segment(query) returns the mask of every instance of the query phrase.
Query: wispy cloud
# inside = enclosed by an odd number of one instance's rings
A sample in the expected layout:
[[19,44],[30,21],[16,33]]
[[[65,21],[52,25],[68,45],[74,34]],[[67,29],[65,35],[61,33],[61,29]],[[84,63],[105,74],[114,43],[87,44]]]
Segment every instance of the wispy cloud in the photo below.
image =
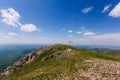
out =
[[74,31],[72,30],[68,30],[68,33],[72,33]]
[[4,23],[7,23],[5,24],[9,25],[13,27],[18,27],[16,26],[20,27],[20,30],[28,32],[39,31],[39,29],[37,29],[37,27],[33,24],[24,24],[24,25],[20,23],[20,19],[21,17],[19,13],[12,8],[7,8],[9,9],[4,9],[0,10],[1,15],[2,19],[1,21]]
[[13,32],[11,32],[7,34],[9,35],[7,36],[18,36],[19,34]]
[[120,17],[120,2],[110,11],[109,16],[116,17],[114,18]]
[[81,34],[83,32],[79,31],[76,31],[76,34]]
[[73,34],[73,30],[68,30],[68,33],[71,33],[67,36],[69,37],[73,37],[72,32]]
[[105,5],[104,10],[103,8],[102,13],[104,13],[108,11],[109,11],[109,9],[112,5],[110,3],[109,5]]
[[94,7],[86,7],[88,8],[84,8],[82,11],[83,13],[87,13],[91,11],[93,8]]
[[96,35],[96,33],[91,31],[86,31],[82,34],[85,36],[91,36]]
[[0,33],[1,40],[2,39],[6,39],[7,37],[8,40],[15,37],[19,37],[19,34],[14,32],[10,32],[8,33]]
[[104,34],[98,34],[91,36],[85,36],[81,38],[74,38],[70,40],[72,40],[74,44],[78,44],[89,45],[120,45],[120,37],[117,36],[120,36],[120,33],[106,33]]
[[[94,42],[96,42],[96,44],[102,44],[100,43],[104,44],[107,44],[118,45],[118,43],[120,43],[120,37],[117,36],[120,36],[120,33],[105,33],[107,34],[102,34],[91,36],[90,39],[91,40]],[[119,44],[119,45],[120,45],[120,44]]]
[[92,36],[97,34],[97,33],[87,29],[85,27],[81,27],[80,30],[76,31],[76,34],[82,34],[84,36]]
[[104,34],[101,34],[93,36],[91,36],[91,38],[96,39],[109,40],[120,40],[120,38],[117,36],[120,36],[120,33],[108,33]]

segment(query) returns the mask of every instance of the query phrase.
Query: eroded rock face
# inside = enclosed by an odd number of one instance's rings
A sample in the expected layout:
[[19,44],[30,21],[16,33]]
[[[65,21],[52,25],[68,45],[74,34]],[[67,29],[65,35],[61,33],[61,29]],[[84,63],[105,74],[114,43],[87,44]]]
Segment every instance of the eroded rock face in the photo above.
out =
[[36,50],[26,55],[16,62],[11,66],[7,67],[2,74],[1,72],[0,75],[0,80],[5,77],[7,76],[16,70],[17,70],[26,64],[33,61],[40,55],[44,53],[44,52],[49,50],[55,46],[48,46],[50,47],[46,46],[46,47]]

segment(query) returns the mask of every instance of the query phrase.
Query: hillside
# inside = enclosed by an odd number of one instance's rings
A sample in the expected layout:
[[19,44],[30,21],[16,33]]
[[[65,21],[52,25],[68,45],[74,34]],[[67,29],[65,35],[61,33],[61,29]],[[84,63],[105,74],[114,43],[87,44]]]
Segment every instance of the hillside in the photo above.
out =
[[[97,53],[96,52],[80,48],[81,49],[73,47],[61,44],[56,44],[56,45],[45,47],[34,51],[27,55],[23,57],[11,66],[4,70],[6,71],[0,74],[0,75],[3,80],[119,80],[120,78],[120,59],[105,55]],[[8,77],[5,77],[6,76]]]
[[95,49],[90,49],[99,53],[110,55],[112,55],[112,56],[120,58],[120,49],[116,49],[104,48],[93,48]]

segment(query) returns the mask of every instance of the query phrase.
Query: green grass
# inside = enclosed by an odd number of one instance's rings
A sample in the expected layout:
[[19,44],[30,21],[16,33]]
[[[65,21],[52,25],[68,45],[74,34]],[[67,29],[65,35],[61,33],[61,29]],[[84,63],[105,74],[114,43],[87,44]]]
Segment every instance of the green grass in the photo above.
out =
[[[106,55],[95,53],[95,52],[83,49],[81,49],[69,46],[63,45],[56,45],[58,46],[54,48],[47,51],[41,55],[34,61],[25,65],[25,66],[18,70],[14,72],[12,72],[14,73],[10,75],[7,77],[3,79],[6,80],[52,80],[59,77],[63,75],[70,75],[76,73],[78,70],[79,69],[87,70],[88,68],[87,63],[86,63],[83,61],[87,59],[91,59],[95,58],[109,60],[120,61],[120,59],[116,59],[112,57]],[[71,50],[75,51],[75,55],[68,56],[62,55],[58,55],[53,57],[46,60],[42,60],[44,57],[52,55],[57,55],[55,54],[59,51],[63,51],[63,52],[68,49],[73,49]]]

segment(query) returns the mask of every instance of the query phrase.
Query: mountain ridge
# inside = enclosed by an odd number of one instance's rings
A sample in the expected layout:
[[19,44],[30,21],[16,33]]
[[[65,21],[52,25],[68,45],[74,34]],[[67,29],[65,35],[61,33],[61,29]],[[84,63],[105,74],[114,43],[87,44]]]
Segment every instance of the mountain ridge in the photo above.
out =
[[[40,80],[48,79],[49,80],[54,79],[61,80],[63,75],[61,74],[67,74],[67,76],[71,76],[72,75],[68,73],[73,73],[73,75],[76,74],[76,70],[79,72],[80,71],[84,73],[84,74],[81,73],[82,76],[81,77],[77,77],[86,80],[91,80],[93,79],[89,76],[86,77],[85,75],[88,74],[84,72],[87,70],[89,71],[88,67],[91,65],[87,63],[91,63],[91,61],[96,63],[98,63],[94,61],[97,61],[101,63],[95,65],[97,65],[102,64],[101,60],[102,61],[106,63],[106,61],[111,62],[109,63],[116,64],[114,65],[120,64],[118,59],[116,59],[112,57],[100,54],[98,54],[92,51],[86,50],[81,48],[77,48],[70,46],[69,46],[62,44],[56,44],[52,46],[46,46],[46,47],[35,50],[32,52],[26,55],[12,65],[5,69],[6,70],[2,73],[1,74],[1,79],[6,80],[15,80],[13,79],[20,80],[38,80],[36,79],[40,78]],[[49,70],[49,68],[50,66],[53,70]],[[74,63],[77,63],[77,68],[76,68],[76,64]],[[117,80],[117,78],[119,79],[120,77],[116,77]],[[44,72],[44,68],[46,68],[46,69]],[[54,68],[55,68],[55,71],[57,72],[54,72]],[[47,69],[48,73],[46,72],[45,72]],[[17,78],[19,73],[19,78]],[[112,62],[108,61],[111,60],[112,60]],[[118,61],[118,62],[114,62],[114,61]],[[60,68],[62,67],[64,68],[62,69]],[[119,69],[118,67],[115,69]],[[66,70],[65,71],[61,71],[62,70]],[[107,67],[105,66],[104,66],[105,68]],[[59,71],[59,69],[61,69],[61,70]],[[53,71],[52,72],[48,72],[51,71]],[[62,66],[60,67],[58,66]],[[51,73],[53,72],[53,74]],[[118,73],[120,73],[119,71]],[[78,70],[79,69],[81,70]],[[41,73],[42,72],[44,73]],[[9,77],[6,77],[7,76]],[[93,78],[94,80],[94,77]]]
[[[32,61],[36,58],[42,53],[43,53],[49,49],[53,47],[49,46],[51,47],[46,46],[46,47],[35,50],[28,54],[22,57],[21,58],[20,60],[16,61],[13,65],[6,68],[3,73],[0,74],[0,78],[2,78],[8,75],[16,70],[17,70],[23,66],[27,63],[31,62]],[[39,53],[35,53],[39,50],[40,50]]]

